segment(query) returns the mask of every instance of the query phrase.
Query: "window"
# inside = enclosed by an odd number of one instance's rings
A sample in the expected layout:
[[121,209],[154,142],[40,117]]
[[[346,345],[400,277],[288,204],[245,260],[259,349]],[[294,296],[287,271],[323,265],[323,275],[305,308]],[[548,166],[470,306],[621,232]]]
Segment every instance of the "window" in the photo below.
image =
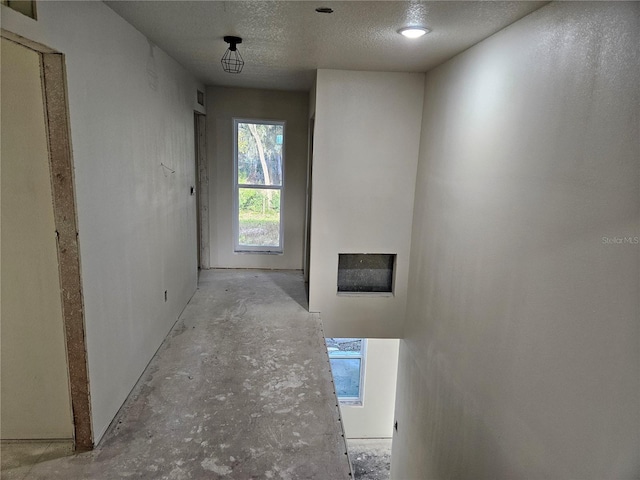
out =
[[234,124],[235,154],[234,182],[235,186],[234,201],[235,211],[234,220],[235,252],[250,252],[283,253],[282,231],[283,162],[284,152],[284,122],[271,122],[256,120],[241,120],[235,119]]
[[364,388],[364,372],[366,340],[362,338],[326,338],[326,343],[337,396],[341,403],[349,404],[362,405],[363,401]]

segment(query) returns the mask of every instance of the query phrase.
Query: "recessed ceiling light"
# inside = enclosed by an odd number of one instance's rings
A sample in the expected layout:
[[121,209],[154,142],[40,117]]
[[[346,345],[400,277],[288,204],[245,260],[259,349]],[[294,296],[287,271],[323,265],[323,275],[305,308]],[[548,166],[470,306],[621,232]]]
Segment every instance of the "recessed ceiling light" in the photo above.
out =
[[430,29],[425,27],[415,26],[411,26],[409,27],[404,27],[398,30],[398,34],[399,33],[408,38],[414,39],[422,36],[430,32]]
[[333,9],[328,7],[319,7],[314,10],[318,13],[329,13],[327,14],[333,13]]

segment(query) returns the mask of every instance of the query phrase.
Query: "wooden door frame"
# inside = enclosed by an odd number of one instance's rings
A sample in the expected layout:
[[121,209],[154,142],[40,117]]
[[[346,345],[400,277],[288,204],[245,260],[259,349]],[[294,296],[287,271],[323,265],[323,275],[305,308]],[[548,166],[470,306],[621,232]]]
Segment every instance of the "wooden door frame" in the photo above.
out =
[[0,33],[1,37],[37,52],[41,58],[41,68],[45,121],[52,193],[54,218],[57,240],[57,251],[64,329],[74,433],[74,447],[77,452],[93,449],[93,440],[89,383],[87,361],[84,310],[77,222],[74,175],[70,130],[65,62],[63,54],[43,45],[2,29]]
[[202,269],[206,269],[210,268],[210,245],[209,222],[209,192],[208,169],[206,151],[206,115],[198,111],[194,111],[194,128],[196,164],[197,225],[198,251],[198,268]]

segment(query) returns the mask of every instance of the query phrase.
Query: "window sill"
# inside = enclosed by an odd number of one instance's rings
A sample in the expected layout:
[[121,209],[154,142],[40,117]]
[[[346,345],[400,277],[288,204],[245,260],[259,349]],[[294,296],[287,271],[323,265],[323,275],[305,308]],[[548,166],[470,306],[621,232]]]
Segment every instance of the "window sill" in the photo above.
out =
[[393,292],[349,292],[339,291],[336,296],[351,297],[393,297],[395,296]]
[[237,250],[233,252],[236,254],[242,255],[246,254],[271,255],[281,255],[285,254],[281,251],[271,251],[251,250]]

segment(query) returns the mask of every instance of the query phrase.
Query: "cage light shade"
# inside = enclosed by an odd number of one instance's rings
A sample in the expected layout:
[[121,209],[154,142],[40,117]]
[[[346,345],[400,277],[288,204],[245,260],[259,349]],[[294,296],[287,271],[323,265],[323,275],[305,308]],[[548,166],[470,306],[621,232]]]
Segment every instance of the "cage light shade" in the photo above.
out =
[[233,50],[227,49],[221,60],[222,65],[225,72],[232,73],[239,73],[243,70],[244,62],[238,50]]
[[229,43],[229,47],[225,52],[221,60],[221,63],[224,71],[228,73],[240,73],[242,70],[245,62],[237,49],[237,44],[241,43],[242,39],[238,37],[226,36],[224,38],[225,42]]

